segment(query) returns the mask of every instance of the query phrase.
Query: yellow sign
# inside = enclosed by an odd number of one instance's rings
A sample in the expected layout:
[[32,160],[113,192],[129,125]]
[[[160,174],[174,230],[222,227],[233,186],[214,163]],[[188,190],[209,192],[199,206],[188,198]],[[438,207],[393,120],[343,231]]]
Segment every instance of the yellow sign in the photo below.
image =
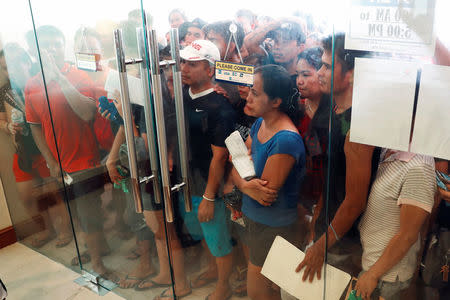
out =
[[249,86],[253,86],[254,70],[254,66],[247,65],[236,63],[227,62],[221,61],[217,61],[215,65],[216,67],[215,78],[216,76],[216,81],[221,81],[228,82],[233,84]]

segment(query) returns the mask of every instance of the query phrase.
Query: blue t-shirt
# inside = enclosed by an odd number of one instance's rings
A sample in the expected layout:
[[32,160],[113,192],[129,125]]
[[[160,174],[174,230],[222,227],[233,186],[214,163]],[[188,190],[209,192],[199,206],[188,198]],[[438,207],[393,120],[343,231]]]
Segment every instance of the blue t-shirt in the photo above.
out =
[[244,193],[242,211],[249,219],[273,227],[286,226],[295,222],[298,218],[297,209],[297,205],[299,197],[299,188],[305,169],[305,148],[301,137],[298,133],[286,130],[279,131],[269,140],[265,143],[260,143],[257,136],[261,124],[263,119],[259,118],[253,125],[250,132],[252,143],[251,147],[252,157],[255,167],[256,176],[260,178],[263,172],[266,162],[270,156],[277,154],[288,154],[295,158],[295,163],[284,184],[278,192],[278,199],[270,206],[264,206]]

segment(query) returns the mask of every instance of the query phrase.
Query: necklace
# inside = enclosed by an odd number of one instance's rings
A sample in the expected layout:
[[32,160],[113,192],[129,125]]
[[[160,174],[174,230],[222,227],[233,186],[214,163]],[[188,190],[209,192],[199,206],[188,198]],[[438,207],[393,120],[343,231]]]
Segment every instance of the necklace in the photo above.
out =
[[308,110],[310,110],[312,113],[313,111],[309,103],[308,99],[306,99],[305,103]]

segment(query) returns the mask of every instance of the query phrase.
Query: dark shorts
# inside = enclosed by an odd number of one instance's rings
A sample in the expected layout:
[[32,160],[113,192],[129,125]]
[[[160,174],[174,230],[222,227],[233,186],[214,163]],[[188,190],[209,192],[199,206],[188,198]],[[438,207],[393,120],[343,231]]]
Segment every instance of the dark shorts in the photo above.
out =
[[249,259],[252,264],[259,267],[262,267],[269,251],[276,236],[280,236],[298,247],[298,235],[296,231],[296,223],[287,226],[277,227],[273,227],[253,221],[244,215],[245,231],[246,235],[245,242],[249,249]]
[[66,189],[69,203],[74,204],[76,209],[77,215],[83,232],[89,233],[100,232],[103,228],[103,221],[100,195],[104,192],[104,185],[109,181],[105,172],[97,172],[93,169],[89,170],[86,170],[68,174],[73,178],[73,183],[69,185],[66,185]]

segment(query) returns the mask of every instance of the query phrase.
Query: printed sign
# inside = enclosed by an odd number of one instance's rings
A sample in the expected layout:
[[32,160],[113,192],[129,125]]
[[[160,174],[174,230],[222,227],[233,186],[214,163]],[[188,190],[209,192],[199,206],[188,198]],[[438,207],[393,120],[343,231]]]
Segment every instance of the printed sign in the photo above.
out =
[[101,68],[99,64],[100,60],[100,55],[98,54],[77,53],[76,53],[75,56],[76,56],[77,68],[80,69],[88,71],[96,72],[97,71],[101,71]]
[[401,53],[413,55],[430,56],[434,55],[435,41],[434,26],[435,0],[351,0],[350,15],[350,20],[345,42],[345,48],[348,49],[372,51]]
[[253,86],[254,74],[254,66],[247,65],[236,63],[227,62],[221,61],[217,61],[215,67],[216,67],[215,72],[215,77],[216,81],[226,82],[238,85],[249,86]]

